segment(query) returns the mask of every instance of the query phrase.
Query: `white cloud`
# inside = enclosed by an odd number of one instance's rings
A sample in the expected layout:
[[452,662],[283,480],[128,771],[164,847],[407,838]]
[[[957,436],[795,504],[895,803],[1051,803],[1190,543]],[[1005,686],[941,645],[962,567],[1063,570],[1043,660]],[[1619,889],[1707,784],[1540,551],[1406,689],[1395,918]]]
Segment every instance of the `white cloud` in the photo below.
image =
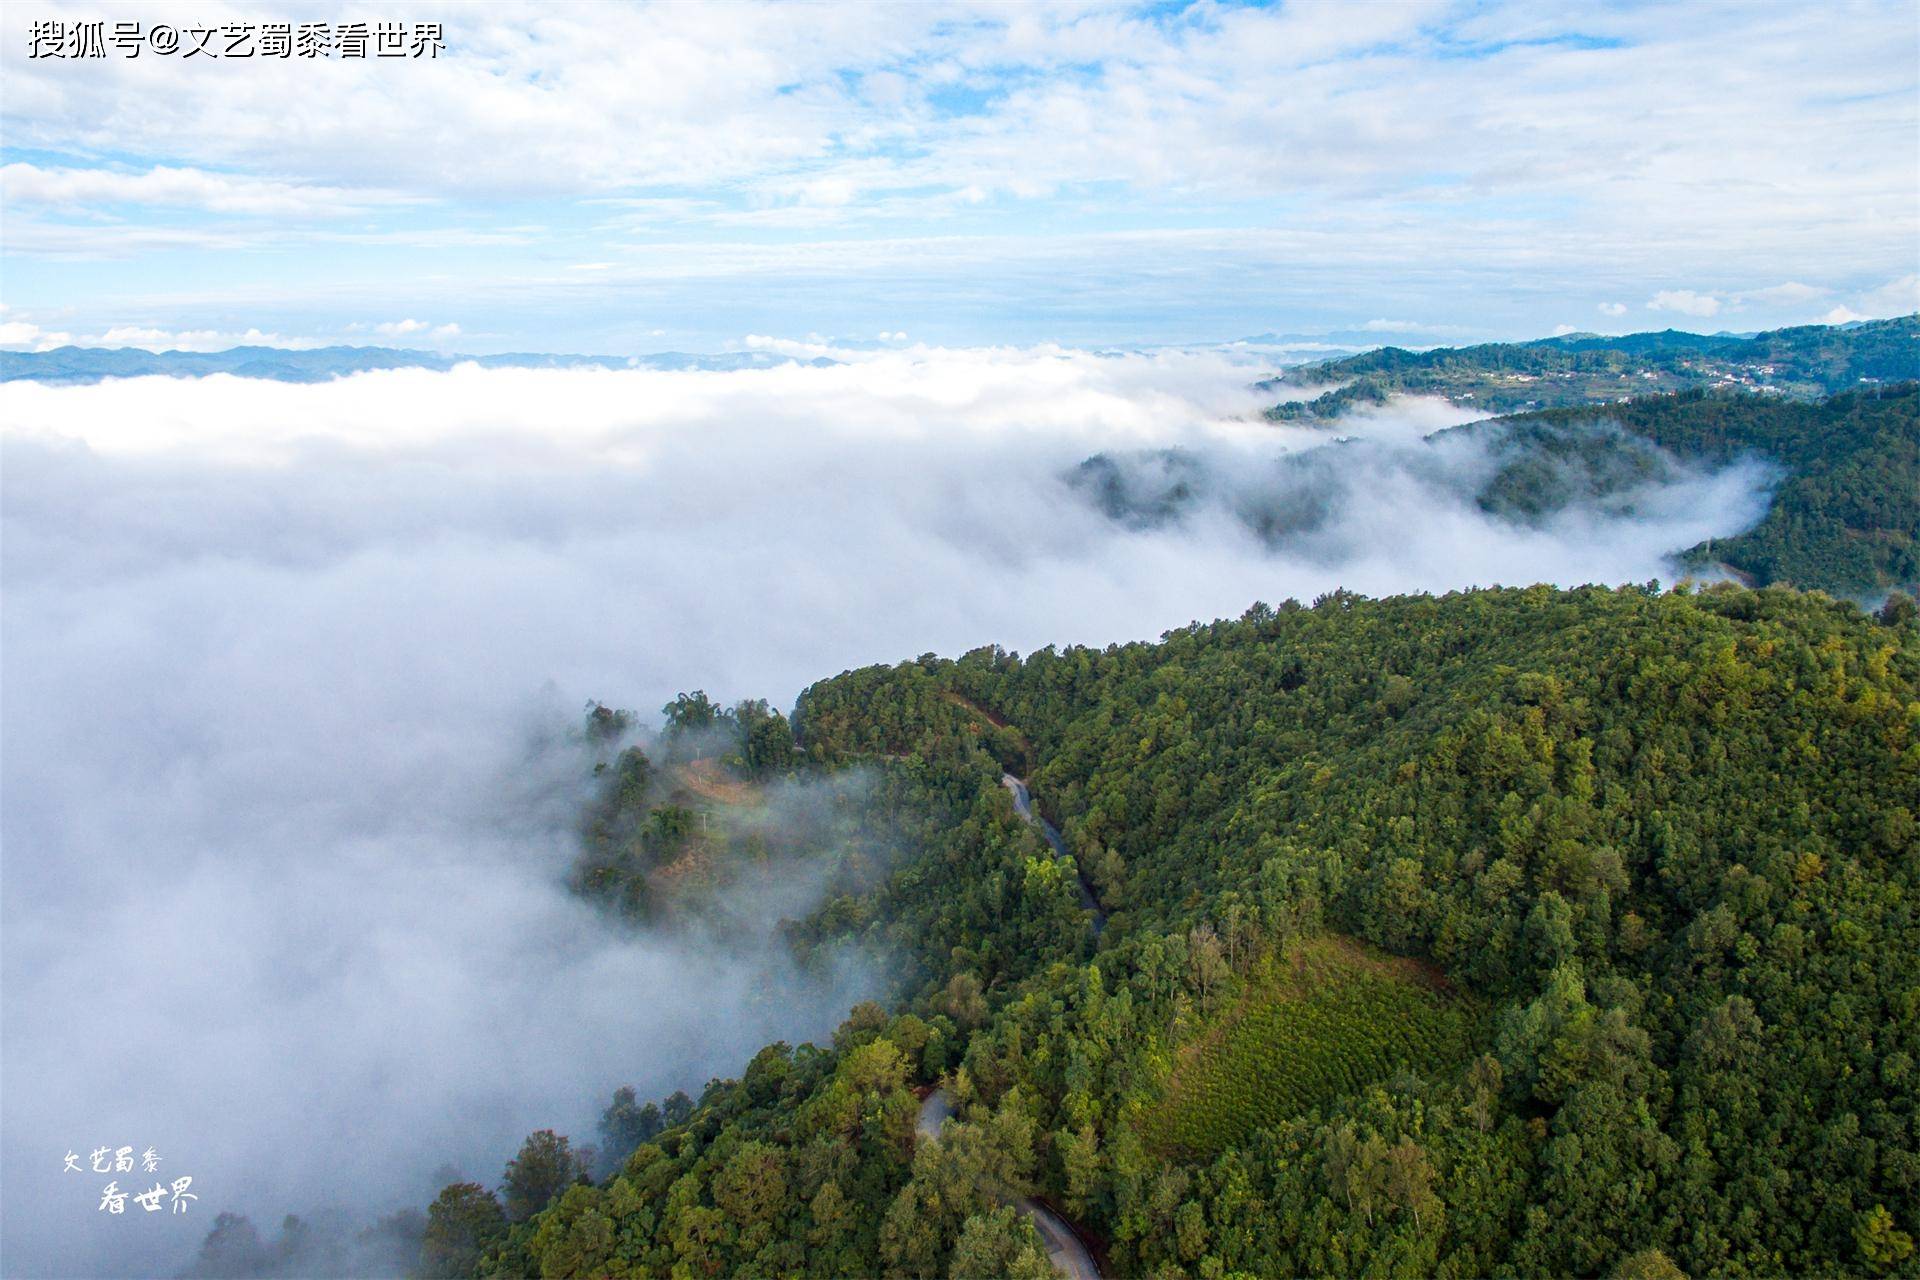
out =
[[1910,314],[1920,311],[1920,274],[1906,274],[1859,296],[1853,301],[1866,317],[1883,318]]
[[1770,305],[1790,305],[1804,304],[1831,294],[1832,289],[1796,282],[1785,282],[1780,284],[1744,292],[1740,296],[1741,302],[1755,302]]
[[1577,326],[1563,323],[1556,325],[1552,331],[1553,336],[1563,336],[1575,333],[1580,332]]
[[445,323],[437,325],[427,321],[408,318],[397,321],[377,323],[371,326],[371,332],[380,337],[388,339],[427,339],[437,342],[447,341],[459,336],[461,331],[458,323]]
[[1610,317],[1619,317],[1625,315],[1628,309],[1625,304],[1618,302],[1603,302],[1597,305],[1597,311]]
[[1425,327],[1415,322],[1390,319],[1371,319],[1360,325],[1363,330],[1373,332],[1403,333],[1420,331]]
[[1672,311],[1695,317],[1712,317],[1722,309],[1722,299],[1716,295],[1688,290],[1659,291],[1646,304],[1648,309],[1658,311]]
[[41,351],[71,344],[74,338],[68,333],[43,329],[38,325],[23,319],[0,320],[0,348]]
[[[1034,313],[1054,305],[1090,329],[1099,313],[1167,316],[1159,338],[1215,322],[1236,281],[1293,282],[1317,327],[1340,289],[1355,313],[1500,329],[1552,323],[1552,296],[1649,296],[1680,268],[1713,285],[1727,307],[1782,275],[1864,312],[1850,286],[1910,270],[1919,198],[1909,143],[1920,123],[1910,4],[1864,0],[1838,23],[1803,5],[1742,10],[1739,22],[1702,22],[1668,6],[1603,6],[1545,13],[1525,5],[1193,6],[1174,14],[1113,5],[615,6],[504,2],[443,8],[453,46],[435,63],[223,66],[184,82],[158,59],[105,59],[83,76],[2,43],[8,143],[31,155],[25,188],[58,203],[10,202],[6,250],[67,261],[142,260],[143,299],[210,289],[203,254],[229,254],[220,278],[310,317],[349,289],[329,323],[459,305],[447,295],[604,289],[569,313],[605,333],[622,332],[634,285],[730,270],[756,256],[786,262],[811,299],[833,296],[842,333],[900,325],[1001,338],[1067,331]],[[935,265],[969,259],[937,292],[914,297],[879,278],[920,251]],[[1060,290],[1047,255],[1087,262],[1097,241],[1104,271]],[[503,308],[502,340],[537,346],[536,308]],[[769,328],[781,307],[707,325],[713,335]],[[65,279],[21,300],[63,309],[84,302]],[[642,304],[695,310],[707,291],[691,287]],[[479,254],[400,260],[404,248],[497,250]],[[602,226],[579,226],[580,200],[604,204]],[[19,0],[17,22],[65,12]],[[398,198],[434,201],[432,228]],[[97,271],[95,308],[121,304]],[[234,3],[218,11],[242,21],[268,10]],[[96,172],[77,157],[132,157]],[[950,326],[957,302],[973,311],[965,331]],[[1340,278],[1357,261],[1373,283]]]
[[0,168],[0,192],[11,205],[47,205],[71,210],[126,204],[197,209],[212,213],[270,217],[335,217],[364,211],[370,207],[410,202],[409,198],[389,192],[320,185],[162,165],[140,172],[65,167],[45,168],[29,163],[12,163]]
[[[253,328],[242,330],[204,329],[175,329],[140,323],[111,324],[99,332],[77,334],[45,330],[20,318],[0,323],[0,347],[41,350],[63,345],[110,348],[134,348],[156,351],[213,352],[241,346],[259,346],[292,349],[310,349],[328,345],[334,338],[280,333]],[[396,321],[345,326],[346,337],[369,335],[385,340],[425,341],[439,346],[461,336],[461,325],[452,322],[437,324],[415,318]]]
[[859,354],[841,350],[819,334],[811,334],[804,340],[788,339],[770,335],[748,334],[743,339],[743,346],[750,351],[761,351],[803,359],[826,356]]
[[[1533,11],[1506,5],[1464,12],[1433,3],[1336,10],[1198,8],[1152,22],[1120,8],[1070,6],[1022,12],[966,5],[647,7],[505,3],[451,10],[457,45],[433,65],[286,67],[309,78],[292,94],[268,66],[229,70],[183,85],[158,59],[107,60],[86,81],[6,47],[17,144],[80,152],[111,146],[199,174],[188,197],[247,203],[371,198],[370,192],[613,195],[683,202],[677,216],[729,216],[797,209],[854,215],[913,193],[958,207],[1000,195],[1030,198],[1101,182],[1160,196],[1278,197],[1427,199],[1437,183],[1451,195],[1558,194],[1588,230],[1629,212],[1641,230],[1680,233],[1698,248],[1733,218],[1743,233],[1795,232],[1844,201],[1910,208],[1914,70],[1905,39],[1862,40],[1865,31],[1912,33],[1911,11],[1899,3],[1867,5],[1845,24],[1786,7],[1752,15],[1733,29],[1657,9],[1587,10],[1562,25],[1612,43],[1602,48],[1514,40],[1504,32],[1545,27]],[[960,87],[983,95],[980,111],[944,113],[933,96]],[[424,159],[417,133],[392,121],[434,120],[434,148]],[[249,196],[219,187],[242,169],[260,189]],[[1791,74],[1795,95],[1754,92]],[[1855,143],[1839,153],[1819,142],[1843,133]],[[1910,219],[1877,235],[1884,248]]]
[[289,336],[252,329],[239,332],[212,330],[173,330],[137,325],[123,325],[110,328],[103,333],[80,340],[77,345],[105,347],[130,347],[158,351],[174,350],[203,352],[224,350],[239,346],[260,346],[302,349],[324,345],[316,339]]
[[[86,261],[127,260],[185,251],[234,254],[243,251],[282,251],[292,248],[339,250],[343,246],[368,249],[407,247],[437,250],[474,247],[491,248],[530,245],[536,237],[525,231],[476,229],[464,227],[350,230],[309,225],[292,226],[272,220],[187,226],[148,222],[104,222],[96,217],[76,222],[50,221],[43,217],[13,216],[8,219],[6,249],[11,253]],[[236,258],[228,260],[235,278],[246,274]]]
[[136,348],[154,351],[216,351],[244,345],[290,348],[308,348],[324,345],[315,339],[250,329],[243,331],[225,331],[212,329],[176,330],[141,324],[116,324],[96,333],[75,333],[46,330],[21,318],[0,323],[0,347],[41,351],[65,345],[110,348]]

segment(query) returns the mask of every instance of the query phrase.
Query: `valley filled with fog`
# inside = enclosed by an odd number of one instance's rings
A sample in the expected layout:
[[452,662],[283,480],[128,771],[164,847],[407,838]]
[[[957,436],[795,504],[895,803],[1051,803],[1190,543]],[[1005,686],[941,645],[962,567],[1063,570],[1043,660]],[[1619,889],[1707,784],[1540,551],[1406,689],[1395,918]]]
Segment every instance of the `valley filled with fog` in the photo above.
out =
[[[1670,471],[1641,489],[1523,523],[1491,515],[1475,499],[1494,462],[1472,432],[1428,438],[1473,416],[1440,402],[1404,401],[1329,428],[1270,425],[1251,383],[1273,371],[1230,354],[927,349],[826,353],[839,363],[728,371],[399,369],[304,386],[223,376],[7,388],[4,421],[4,707],[0,709],[5,895],[5,1271],[30,1274],[182,1266],[217,1210],[245,1211],[262,1227],[331,1207],[363,1216],[426,1203],[450,1166],[487,1183],[531,1128],[582,1135],[619,1084],[654,1097],[736,1071],[763,1042],[823,1036],[878,979],[858,968],[802,979],[777,951],[639,934],[610,925],[565,890],[589,762],[571,730],[589,698],[650,714],[683,689],[788,706],[807,683],[848,668],[935,652],[1130,641],[1288,597],[1673,578],[1670,552],[1750,526],[1765,511],[1769,473],[1756,465]],[[201,1196],[193,1219],[97,1214],[98,1178],[61,1173],[63,1154],[126,1144],[156,1147]]]

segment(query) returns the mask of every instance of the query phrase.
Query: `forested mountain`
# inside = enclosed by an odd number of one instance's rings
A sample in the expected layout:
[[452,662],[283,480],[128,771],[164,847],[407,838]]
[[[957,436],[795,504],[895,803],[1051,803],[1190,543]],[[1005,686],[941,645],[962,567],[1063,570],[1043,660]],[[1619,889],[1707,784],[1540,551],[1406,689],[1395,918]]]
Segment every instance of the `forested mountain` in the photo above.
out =
[[1573,501],[1603,498],[1666,472],[1670,459],[1721,464],[1745,455],[1765,458],[1782,472],[1769,511],[1760,524],[1736,537],[1717,539],[1682,552],[1689,564],[1726,566],[1762,585],[1778,581],[1840,593],[1870,594],[1893,586],[1911,590],[1920,582],[1920,382],[1839,395],[1815,404],[1768,397],[1696,391],[1608,406],[1540,411],[1455,429],[1493,441],[1501,467],[1478,497],[1484,508],[1516,519],[1532,519]]
[[1140,528],[1180,523],[1205,506],[1223,509],[1275,549],[1311,556],[1318,538],[1351,504],[1368,498],[1368,478],[1393,474],[1442,503],[1470,503],[1507,522],[1539,525],[1575,508],[1631,519],[1638,503],[1692,469],[1758,459],[1773,474],[1770,507],[1755,528],[1695,546],[1674,545],[1677,572],[1735,573],[1756,586],[1779,582],[1867,599],[1920,585],[1920,383],[1907,382],[1806,402],[1742,392],[1694,390],[1601,406],[1537,411],[1477,422],[1431,435],[1423,443],[1346,437],[1261,461],[1238,458],[1223,468],[1199,452],[1179,449],[1095,455],[1062,477],[1071,491],[1115,521]]
[[1920,314],[1843,326],[1802,326],[1753,335],[1697,335],[1671,330],[1614,337],[1579,333],[1521,343],[1495,343],[1415,352],[1391,347],[1298,368],[1263,386],[1273,389],[1345,384],[1316,398],[1282,403],[1267,412],[1273,421],[1325,421],[1361,401],[1381,402],[1391,393],[1436,395],[1496,412],[1608,403],[1640,395],[1701,388],[1742,388],[1804,399],[1920,377]]
[[[664,1109],[617,1097],[602,1124],[604,1173],[596,1182],[564,1138],[536,1133],[508,1170],[501,1196],[473,1182],[448,1187],[430,1209],[422,1266],[426,1275],[1045,1275],[1034,1229],[1012,1206],[1038,1194],[1077,1223],[1112,1276],[1920,1274],[1920,823],[1920,628],[1903,596],[1875,617],[1815,594],[1722,585],[1706,590],[1532,588],[1370,600],[1343,593],[1171,632],[1158,643],[1013,655],[994,649],[850,672],[807,689],[788,724],[759,717],[761,757],[737,715],[710,758],[743,786],[776,774],[869,777],[865,805],[899,840],[897,858],[786,930],[813,964],[854,951],[884,958],[894,985],[884,1003],[859,1007],[825,1047],[770,1045],[732,1079]],[[592,858],[634,847],[638,874],[663,795],[610,734],[605,799],[588,821]],[[1059,858],[1015,807],[1002,775],[1023,775],[1070,856]],[[939,1082],[958,1112],[933,1142],[915,1135],[919,1093]]]

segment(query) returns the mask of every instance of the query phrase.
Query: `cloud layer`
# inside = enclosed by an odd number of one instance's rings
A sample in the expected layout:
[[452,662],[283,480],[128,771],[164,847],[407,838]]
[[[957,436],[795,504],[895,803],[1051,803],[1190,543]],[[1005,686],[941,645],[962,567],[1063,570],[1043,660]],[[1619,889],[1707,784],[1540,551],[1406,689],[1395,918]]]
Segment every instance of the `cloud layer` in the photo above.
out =
[[[1866,293],[1911,270],[1920,194],[1910,143],[1919,121],[1912,6],[1868,0],[1815,7],[1723,2],[1688,5],[1186,3],[755,5],[423,4],[408,19],[443,23],[448,49],[438,60],[29,60],[24,39],[6,42],[10,298],[50,331],[264,329],[318,336],[369,316],[444,311],[491,350],[540,344],[613,351],[654,327],[690,331],[705,344],[795,315],[787,290],[811,303],[795,324],[855,333],[898,328],[973,340],[1065,334],[1092,341],[1165,340],[1390,318],[1517,337],[1618,298],[1681,297],[1681,315],[1743,314],[1740,329],[1811,320]],[[13,20],[155,20],[144,6],[30,3]],[[1754,294],[1795,280],[1840,295],[1819,309],[1783,297],[1708,312],[1700,298]],[[265,4],[199,5],[202,23],[314,19]],[[1070,265],[1072,285],[1028,275],[1033,258]],[[756,276],[737,298],[715,284]]]
[[[1374,593],[1498,582],[1642,580],[1667,573],[1662,553],[1752,520],[1763,498],[1750,471],[1691,477],[1641,503],[1637,519],[1580,511],[1538,529],[1502,525],[1401,457],[1424,456],[1421,436],[1462,416],[1427,403],[1344,424],[1366,449],[1259,422],[1254,368],[1211,354],[1107,357],[1060,349],[834,350],[845,364],[736,372],[393,371],[304,386],[218,377],[6,389],[0,774],[5,916],[4,1172],[9,1274],[177,1265],[221,1207],[248,1210],[262,1226],[329,1203],[364,1212],[424,1200],[444,1160],[488,1180],[525,1131],[549,1124],[587,1134],[593,1109],[625,1081],[655,1094],[734,1070],[765,1039],[820,1034],[852,994],[836,988],[809,1005],[756,958],[608,931],[560,890],[582,762],[556,735],[587,697],[652,709],[683,688],[789,704],[805,683],[855,665],[983,644],[1107,643],[1342,585]],[[1330,522],[1299,555],[1217,510],[1157,528],[1127,528],[1061,479],[1091,453],[1186,449],[1222,474],[1252,474],[1292,449],[1339,477]],[[59,1174],[65,1151],[152,1143],[203,1192],[198,1219],[111,1219],[95,1211],[98,1179]]]

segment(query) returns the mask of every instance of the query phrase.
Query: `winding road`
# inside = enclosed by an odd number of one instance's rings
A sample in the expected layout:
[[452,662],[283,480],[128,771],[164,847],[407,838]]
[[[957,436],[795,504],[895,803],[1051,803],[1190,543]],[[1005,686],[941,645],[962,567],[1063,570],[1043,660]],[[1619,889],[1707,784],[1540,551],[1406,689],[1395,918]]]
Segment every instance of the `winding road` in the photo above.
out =
[[[1070,1223],[1045,1205],[1029,1197],[1019,1197],[1015,1206],[1032,1220],[1042,1240],[1055,1271],[1069,1280],[1101,1280],[1101,1274],[1089,1249]],[[937,1141],[946,1120],[954,1114],[951,1095],[944,1089],[936,1089],[922,1102],[916,1125],[916,1141]]]
[[1094,914],[1093,929],[1096,936],[1105,928],[1106,914],[1093,891],[1091,883],[1074,856],[1067,848],[1059,831],[1034,809],[1030,791],[1025,782],[1009,773],[1002,773],[1001,783],[1011,792],[1014,806],[1021,817],[1038,828],[1046,841],[1058,857],[1073,867],[1079,885],[1081,906]]
[[[1015,1206],[1035,1224],[1056,1273],[1071,1280],[1101,1280],[1101,1273],[1084,1240],[1068,1221],[1046,1205],[1030,1197],[1018,1197]],[[1081,906],[1093,914],[1092,927],[1097,936],[1106,924],[1106,915],[1093,892],[1091,884],[1064,843],[1059,831],[1035,810],[1027,785],[1009,773],[1003,773],[1001,782],[1011,793],[1015,809],[1025,821],[1036,826],[1057,856],[1074,868],[1080,889]],[[917,1142],[937,1141],[945,1123],[953,1114],[952,1096],[944,1089],[936,1088],[923,1100],[916,1123]]]

